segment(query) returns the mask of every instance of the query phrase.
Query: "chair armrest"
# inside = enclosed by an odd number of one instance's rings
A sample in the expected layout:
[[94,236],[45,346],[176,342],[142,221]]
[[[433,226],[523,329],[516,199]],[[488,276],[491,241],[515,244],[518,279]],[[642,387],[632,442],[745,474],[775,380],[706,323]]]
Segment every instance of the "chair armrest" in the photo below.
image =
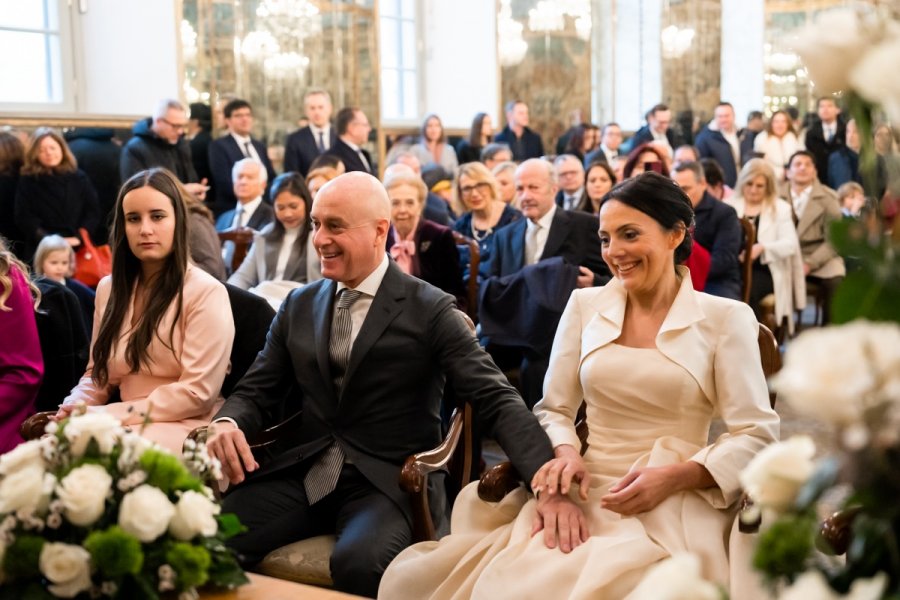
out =
[[436,540],[436,533],[430,510],[427,492],[427,479],[429,474],[435,471],[447,468],[459,443],[464,423],[464,417],[461,411],[455,410],[452,416],[447,435],[439,446],[431,450],[415,454],[407,458],[401,470],[399,485],[403,491],[409,494],[413,511],[413,542]]
[[52,416],[57,413],[53,411],[47,411],[45,412],[39,412],[27,418],[20,426],[19,432],[23,439],[27,441],[34,440],[40,438],[44,433],[46,426],[50,421]]
[[839,555],[846,553],[852,540],[852,523],[862,510],[858,507],[841,510],[824,519],[821,525],[818,538],[822,543],[817,544],[818,548],[824,552]]
[[510,462],[504,462],[496,465],[484,473],[479,482],[478,487],[478,494],[481,499],[488,502],[499,502],[508,494],[517,488],[522,482],[522,478]]
[[738,502],[738,526],[741,533],[751,534],[758,533],[762,522],[762,513],[745,491]]

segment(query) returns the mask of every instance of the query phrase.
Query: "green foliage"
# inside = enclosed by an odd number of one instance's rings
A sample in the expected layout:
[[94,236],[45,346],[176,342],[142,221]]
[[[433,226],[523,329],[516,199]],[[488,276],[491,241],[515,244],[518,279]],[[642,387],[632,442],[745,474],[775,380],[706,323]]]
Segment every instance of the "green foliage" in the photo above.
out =
[[[229,552],[220,539],[214,538],[206,538],[201,540],[203,547],[207,549],[211,557],[212,563],[209,569],[209,578],[208,583],[215,586],[225,588],[234,588],[249,583],[248,579],[238,563],[233,553]],[[246,529],[237,523],[241,530]]]
[[160,489],[168,495],[177,490],[187,490],[202,491],[202,485],[200,481],[189,473],[187,469],[178,458],[171,454],[152,449],[148,449],[142,454],[139,460],[140,467],[147,473],[147,483]]
[[3,562],[3,571],[9,579],[22,579],[40,576],[39,565],[39,558],[45,541],[41,538],[33,535],[19,535],[6,550]]
[[247,528],[241,524],[237,516],[231,513],[227,513],[218,515],[217,516],[219,538],[226,540],[240,533],[247,531]]
[[179,588],[184,589],[201,586],[207,581],[209,576],[208,572],[212,562],[209,553],[205,548],[185,542],[178,542],[171,545],[166,554],[166,560],[177,574]]
[[853,220],[841,220],[831,224],[830,239],[837,252],[843,257],[853,257],[859,264],[858,269],[849,272],[835,294],[833,302],[833,321],[838,324],[848,322],[858,318],[864,318],[874,321],[887,321],[900,322],[900,254],[890,239],[878,233],[871,235],[865,223]]
[[90,552],[93,563],[107,579],[117,579],[127,574],[137,575],[142,567],[144,558],[140,541],[117,526],[113,526],[104,531],[95,531],[88,535],[83,546]]
[[784,577],[791,581],[806,568],[807,558],[813,550],[815,520],[810,514],[787,515],[780,518],[760,535],[753,559],[753,566],[765,574],[771,582]]

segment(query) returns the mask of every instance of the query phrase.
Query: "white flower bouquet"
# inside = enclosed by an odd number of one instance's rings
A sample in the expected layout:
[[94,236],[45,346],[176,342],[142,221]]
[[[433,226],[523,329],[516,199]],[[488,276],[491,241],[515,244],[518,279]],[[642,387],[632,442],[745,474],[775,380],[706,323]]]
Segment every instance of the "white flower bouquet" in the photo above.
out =
[[202,585],[233,588],[248,582],[231,551],[223,543],[242,528],[234,515],[222,515],[211,489],[203,483],[217,478],[219,465],[208,457],[204,446],[187,443],[184,461],[136,434],[125,432],[117,419],[103,412],[81,414],[48,426],[48,436],[24,443],[0,458],[0,581],[4,597],[45,598],[105,597],[149,600],[167,592],[191,595]]

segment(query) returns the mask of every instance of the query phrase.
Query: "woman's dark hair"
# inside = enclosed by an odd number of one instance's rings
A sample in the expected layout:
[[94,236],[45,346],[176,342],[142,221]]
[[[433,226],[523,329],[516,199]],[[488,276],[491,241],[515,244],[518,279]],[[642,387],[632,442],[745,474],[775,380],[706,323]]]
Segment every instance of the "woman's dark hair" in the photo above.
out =
[[440,137],[434,143],[441,144],[446,143],[446,134],[440,117],[434,113],[430,113],[425,117],[420,130],[420,140],[423,145],[426,145],[428,141],[426,133],[429,121],[432,119],[436,119],[441,129]]
[[674,259],[675,264],[681,264],[690,256],[693,244],[692,235],[694,224],[694,212],[689,198],[680,187],[669,178],[652,171],[647,171],[616,185],[605,195],[600,204],[601,209],[607,201],[616,200],[653,218],[667,231],[683,228],[686,236],[675,250]]
[[630,178],[632,173],[638,162],[641,155],[646,152],[650,152],[656,155],[661,166],[661,174],[666,177],[670,175],[665,156],[663,156],[660,152],[651,142],[647,142],[636,147],[629,153],[625,164],[623,168],[623,177],[626,179]]
[[[300,229],[300,233],[296,242],[298,248],[304,248],[310,231],[310,223],[309,216],[312,203],[312,198],[304,178],[300,173],[288,171],[275,178],[269,192],[269,198],[274,208],[277,197],[282,193],[287,192],[299,197],[303,201],[306,217],[303,221]],[[275,217],[271,229],[265,233],[266,240],[279,243],[285,233],[284,225]]]
[[0,133],[0,175],[9,176],[18,176],[24,161],[24,146],[20,140],[16,136],[11,133],[4,131]]
[[605,160],[597,160],[589,164],[585,172],[585,184],[583,192],[575,209],[577,210],[594,214],[593,204],[588,194],[587,185],[587,181],[592,170],[599,168],[605,171],[609,177],[612,186],[616,186],[617,178],[613,169]]
[[711,158],[702,158],[699,162],[703,168],[706,181],[708,186],[715,187],[719,185],[724,185],[724,173],[717,161]]
[[[152,291],[127,343],[125,354],[126,363],[134,373],[152,361],[148,349],[155,335],[175,354],[173,343],[174,330],[182,315],[183,289],[189,254],[187,204],[188,193],[174,175],[165,168],[153,168],[137,173],[126,181],[119,192],[114,209],[110,240],[112,255],[111,289],[107,306],[102,318],[92,352],[93,366],[91,377],[94,383],[102,387],[108,385],[109,365],[132,299],[133,290],[142,273],[140,260],[132,253],[127,239],[123,200],[128,193],[139,188],[149,187],[167,196],[173,207],[175,226],[172,249],[159,273],[152,282],[142,282]],[[156,330],[172,302],[176,302],[176,311],[168,337],[168,344]]]
[[564,153],[575,155],[583,159],[584,157],[584,151],[583,147],[586,134],[590,131],[599,130],[599,128],[591,124],[580,124],[575,127],[565,146]]
[[474,116],[471,126],[468,141],[471,147],[476,149],[482,147],[482,132],[484,119],[488,116],[487,113],[479,112]]

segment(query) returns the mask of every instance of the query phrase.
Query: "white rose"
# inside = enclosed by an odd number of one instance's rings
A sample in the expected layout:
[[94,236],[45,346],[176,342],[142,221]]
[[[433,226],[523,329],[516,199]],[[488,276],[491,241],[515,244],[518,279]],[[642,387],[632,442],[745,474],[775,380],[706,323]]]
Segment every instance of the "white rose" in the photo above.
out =
[[42,549],[39,560],[39,568],[41,572],[52,584],[48,588],[50,592],[59,597],[71,598],[91,587],[90,564],[90,554],[81,546],[58,543],[45,543]]
[[900,325],[884,323],[876,324],[861,320],[843,326],[811,329],[805,331],[791,343],[785,356],[784,368],[772,379],[773,388],[799,413],[837,424],[845,425],[861,421],[865,410],[883,399],[886,390],[880,389],[878,384],[899,387],[897,369],[900,364]]
[[66,518],[75,525],[84,527],[92,524],[104,513],[105,501],[112,484],[112,478],[104,467],[93,464],[88,464],[72,470],[60,483],[57,487],[57,495],[63,503]]
[[148,543],[154,541],[167,530],[170,521],[175,511],[175,507],[161,490],[148,484],[143,484],[125,495],[121,501],[118,524],[127,532],[137,537],[141,542]]
[[805,27],[798,33],[793,45],[807,67],[810,77],[815,84],[819,95],[845,90],[849,87],[848,76],[867,49],[870,42],[864,34],[862,25],[856,12],[851,9],[841,8],[820,13],[815,22]]
[[886,584],[886,577],[884,573],[879,573],[870,579],[859,579],[853,582],[847,595],[840,595],[831,588],[822,574],[817,571],[809,571],[800,575],[794,583],[779,595],[779,600],[806,600],[810,599],[823,600],[880,600]]
[[205,536],[213,536],[217,532],[218,524],[215,517],[221,510],[220,506],[211,501],[203,494],[193,491],[186,491],[179,500],[175,508],[175,513],[169,525],[169,532],[177,539],[183,541],[189,541],[199,534]]
[[42,456],[43,449],[39,440],[33,440],[19,445],[15,448],[0,457],[0,475],[8,475],[15,471],[25,468],[37,466],[43,468],[44,464]]
[[893,68],[900,53],[900,39],[892,36],[880,44],[874,47],[860,60],[849,74],[849,80],[852,87],[861,95],[872,102],[879,103],[887,113],[890,120],[894,122],[900,121],[900,81],[894,77],[886,77],[885,74]]
[[148,449],[153,448],[155,444],[150,440],[136,433],[128,432],[121,436],[122,451],[118,460],[118,466],[120,470],[124,471],[137,462],[143,453]]
[[96,441],[102,454],[110,453],[117,439],[122,434],[123,429],[119,420],[113,416],[103,411],[95,411],[71,417],[65,427],[64,431],[66,437],[69,441],[72,454],[77,457],[82,456],[86,450],[89,442],[92,438]]
[[754,501],[766,507],[781,511],[789,507],[794,501],[799,490],[806,482],[814,471],[814,464],[812,460],[815,453],[815,444],[809,436],[793,436],[789,440],[771,444],[758,453],[740,474],[740,481],[745,490]]
[[713,584],[703,579],[701,575],[700,564],[698,557],[692,554],[677,554],[660,562],[649,571],[638,586],[628,597],[638,600],[718,600],[720,596],[718,588]]
[[[51,474],[45,472],[41,466],[30,466],[18,470],[4,477],[0,484],[0,513],[14,512],[23,509],[37,510],[43,506],[44,502],[52,489],[52,484],[55,480]],[[52,479],[50,490],[47,489],[47,477]]]

